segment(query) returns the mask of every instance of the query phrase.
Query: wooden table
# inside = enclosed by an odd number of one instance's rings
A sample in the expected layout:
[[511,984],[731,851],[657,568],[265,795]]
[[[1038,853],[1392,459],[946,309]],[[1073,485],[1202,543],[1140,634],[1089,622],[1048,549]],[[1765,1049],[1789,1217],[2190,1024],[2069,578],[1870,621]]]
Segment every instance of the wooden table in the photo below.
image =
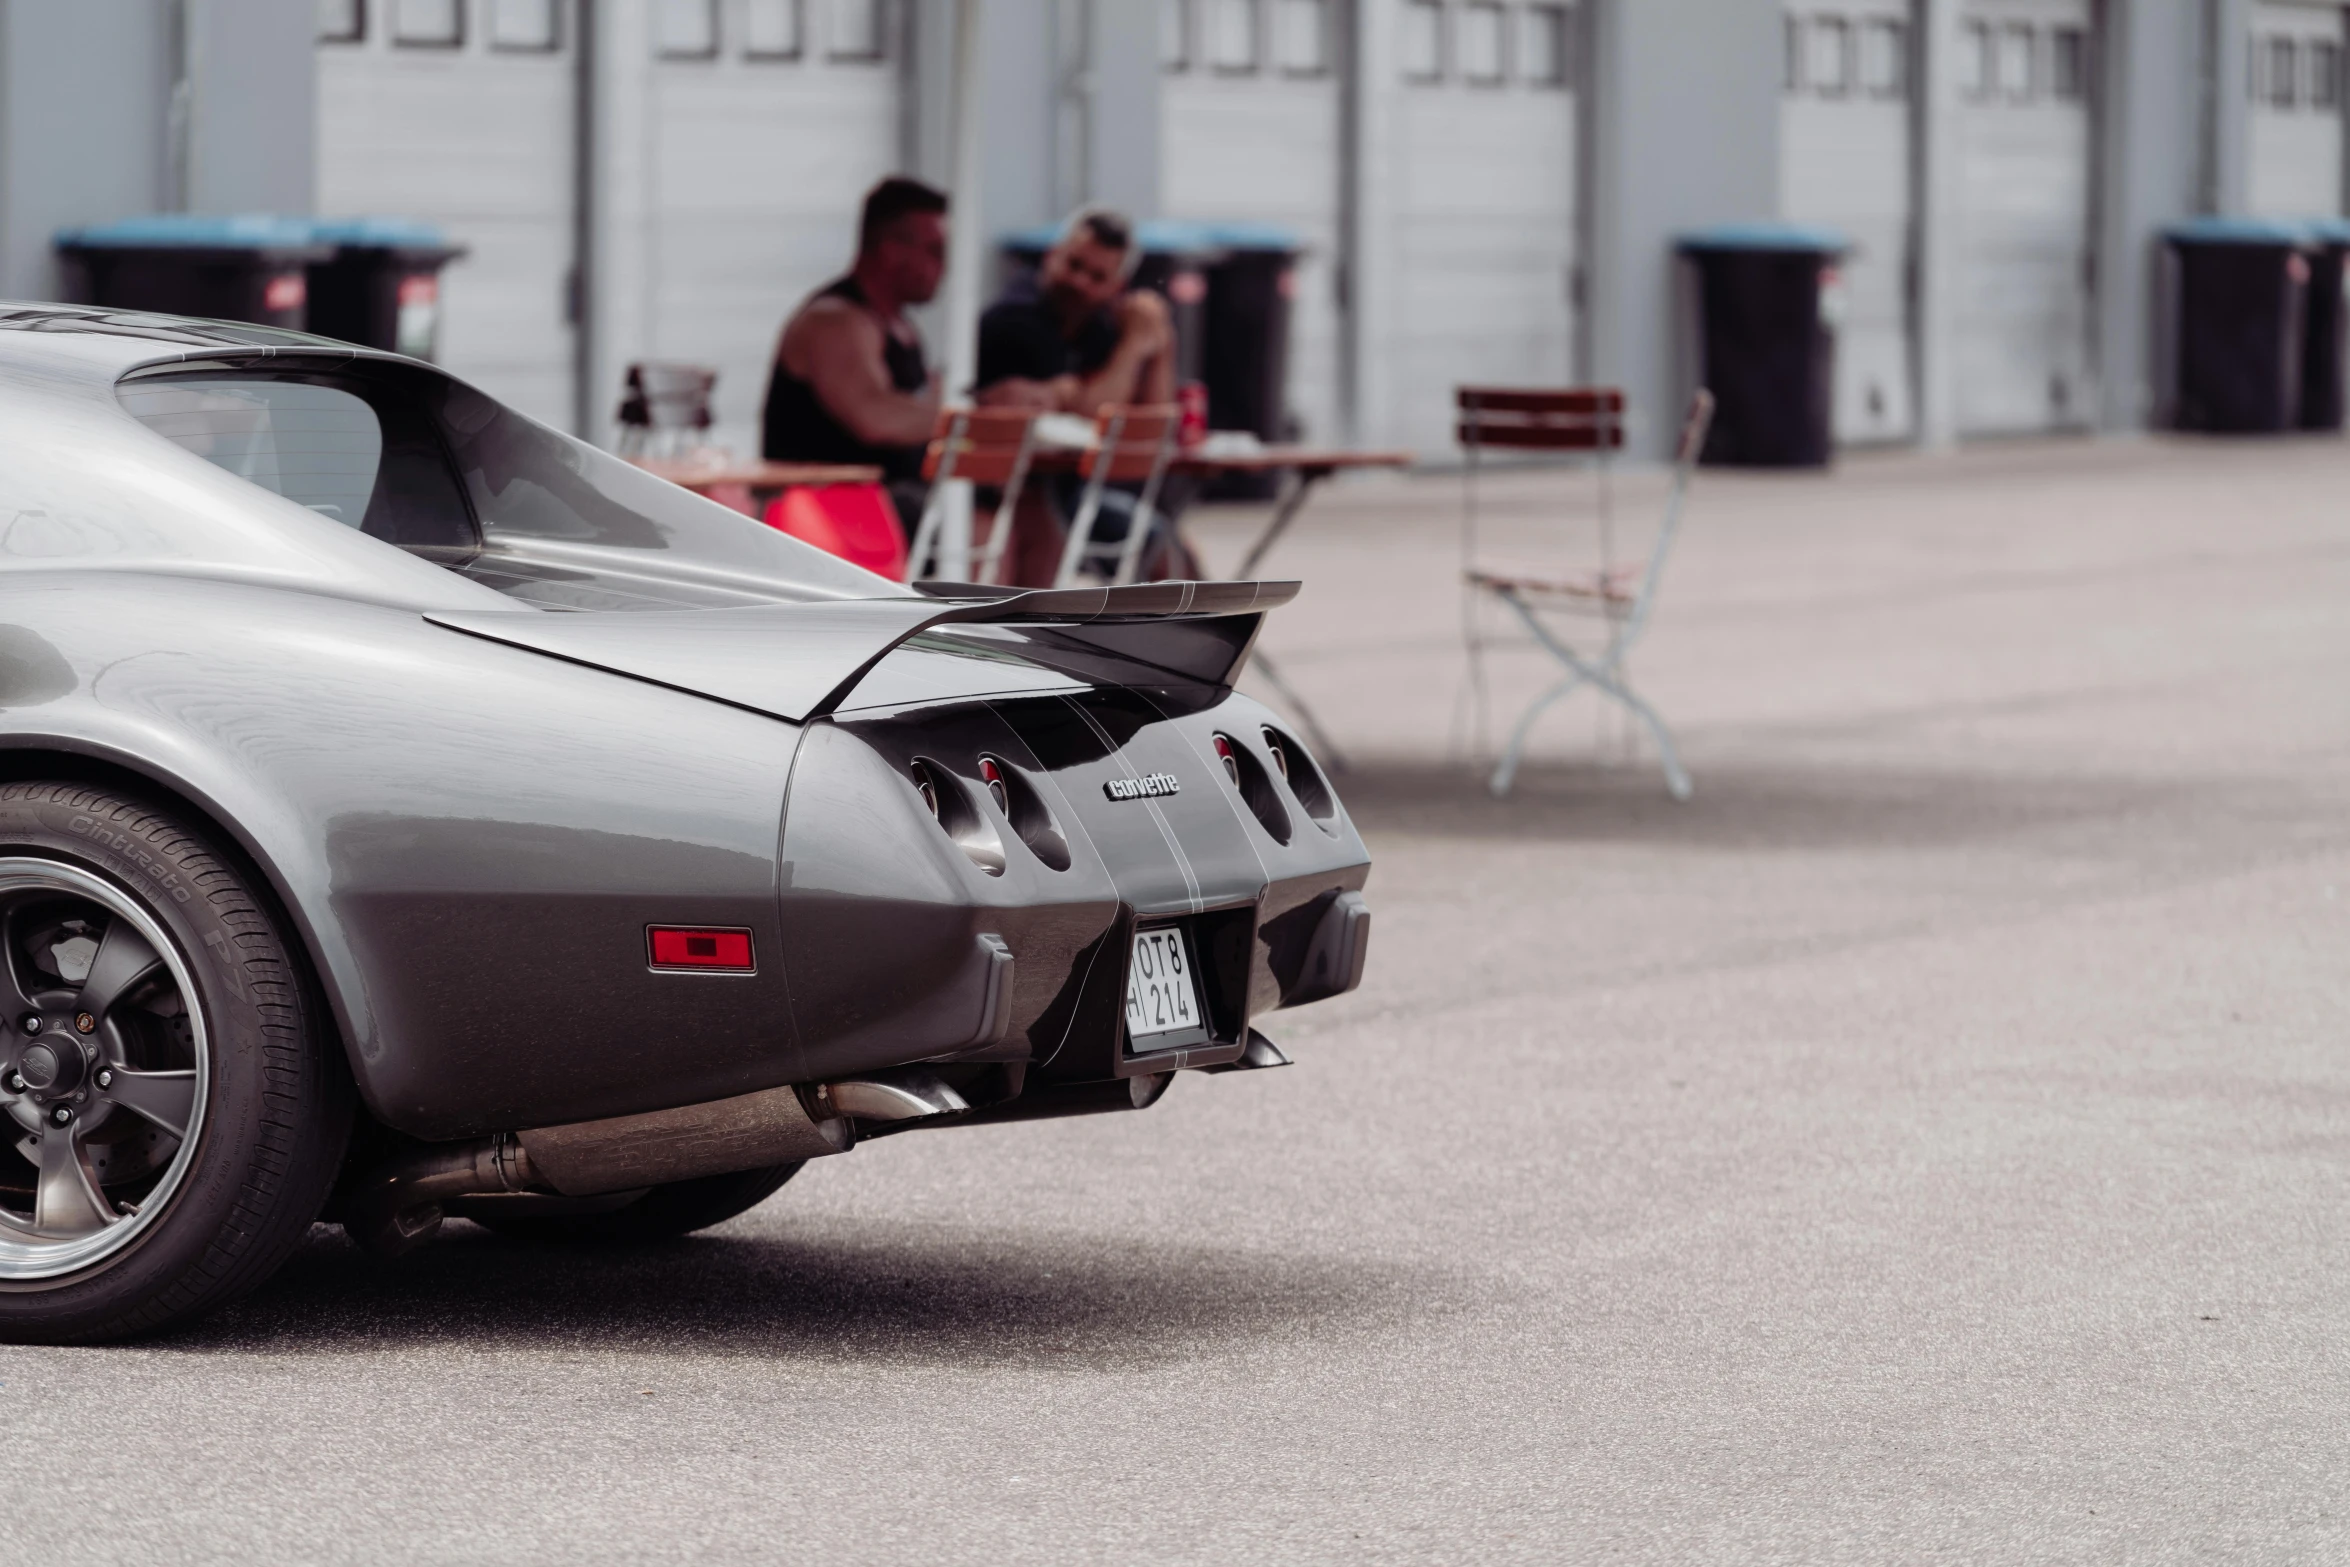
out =
[[747,490],[778,490],[798,486],[869,484],[881,482],[882,472],[878,467],[863,465],[731,460],[715,461],[690,458],[630,458],[636,467],[706,496],[714,489],[738,486]]

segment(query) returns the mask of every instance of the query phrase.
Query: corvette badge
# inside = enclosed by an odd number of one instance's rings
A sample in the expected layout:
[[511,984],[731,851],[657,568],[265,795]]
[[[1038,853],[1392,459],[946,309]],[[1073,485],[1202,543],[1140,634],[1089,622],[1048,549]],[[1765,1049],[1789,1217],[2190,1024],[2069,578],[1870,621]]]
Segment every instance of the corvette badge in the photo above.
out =
[[1157,772],[1135,779],[1107,779],[1103,786],[1106,797],[1113,801],[1145,799],[1174,795],[1179,792],[1179,781],[1171,774]]

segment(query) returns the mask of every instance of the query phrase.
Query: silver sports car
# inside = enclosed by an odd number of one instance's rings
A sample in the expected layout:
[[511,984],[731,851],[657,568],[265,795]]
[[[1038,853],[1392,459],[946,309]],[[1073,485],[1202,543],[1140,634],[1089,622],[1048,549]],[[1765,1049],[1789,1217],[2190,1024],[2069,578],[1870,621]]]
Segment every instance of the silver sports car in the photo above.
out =
[[215,1307],[264,1279],[321,1218],[384,1253],[419,1243],[452,1213],[510,1235],[595,1242],[675,1236],[747,1210],[808,1161],[902,1130],[1146,1108],[1181,1073],[1284,1065],[1258,1018],[1356,986],[1367,950],[1366,851],[1325,774],[1273,714],[1232,691],[1263,617],[1295,584],[1180,583],[1040,592],[886,582],[539,425],[425,364],[269,329],[43,305],[0,308],[0,1114],[0,1338],[84,1342],[150,1331]]

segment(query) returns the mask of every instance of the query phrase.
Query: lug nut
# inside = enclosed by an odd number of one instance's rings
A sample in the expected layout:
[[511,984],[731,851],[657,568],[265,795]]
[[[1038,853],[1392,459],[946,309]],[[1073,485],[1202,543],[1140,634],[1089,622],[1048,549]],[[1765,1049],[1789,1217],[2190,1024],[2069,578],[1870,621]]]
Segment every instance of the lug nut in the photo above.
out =
[[110,1088],[114,1078],[111,1068],[99,1070],[95,1077],[95,1085],[102,1090]]
[[75,1115],[69,1106],[60,1105],[52,1113],[52,1121],[61,1127],[70,1124]]
[[5,1081],[5,1085],[11,1092],[22,1093],[26,1091],[26,1082],[20,1075],[12,1071],[8,1075]]
[[80,1033],[87,1034],[94,1032],[98,1022],[90,1012],[79,1012],[75,1018],[75,1026]]
[[22,1030],[28,1034],[36,1034],[40,1032],[43,1026],[43,1019],[37,1014],[27,1014],[21,1021]]

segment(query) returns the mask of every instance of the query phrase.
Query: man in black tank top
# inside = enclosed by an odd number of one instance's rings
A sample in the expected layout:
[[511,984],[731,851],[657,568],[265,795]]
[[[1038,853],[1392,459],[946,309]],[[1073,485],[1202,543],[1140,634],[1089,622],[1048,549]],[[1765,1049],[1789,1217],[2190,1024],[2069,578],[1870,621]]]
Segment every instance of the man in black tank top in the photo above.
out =
[[923,455],[938,415],[939,391],[906,308],[927,303],[936,295],[946,264],[946,196],[919,181],[892,177],[875,186],[863,202],[858,254],[850,273],[819,290],[799,307],[781,334],[763,412],[763,455],[771,460],[863,464],[881,467],[904,528],[910,533],[921,512]]

